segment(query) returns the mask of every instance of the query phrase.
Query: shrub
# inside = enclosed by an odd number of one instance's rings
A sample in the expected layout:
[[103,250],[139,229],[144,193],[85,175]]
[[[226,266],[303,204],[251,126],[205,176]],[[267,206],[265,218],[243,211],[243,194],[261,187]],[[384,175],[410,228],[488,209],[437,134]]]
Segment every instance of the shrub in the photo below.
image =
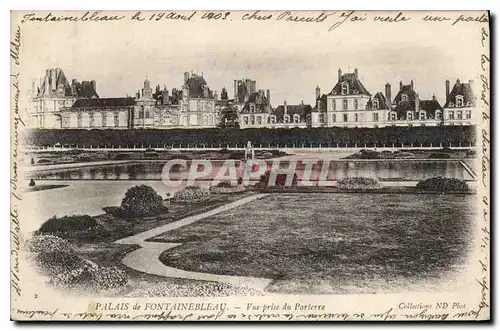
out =
[[[277,174],[275,183],[272,184],[274,185],[270,185],[269,181],[271,173],[271,170],[268,170],[260,177],[259,186],[286,186],[287,174]],[[297,184],[297,177],[296,173],[294,173],[292,181],[292,186],[296,186]]]
[[72,157],[66,156],[64,156],[59,158],[56,160],[60,163],[71,163],[75,162],[75,159]]
[[32,187],[36,186],[35,180],[32,178],[31,177],[29,184],[30,187]]
[[157,152],[153,151],[147,151],[144,153],[144,157],[149,158],[159,158],[159,154]]
[[223,148],[218,152],[221,154],[225,154],[230,153],[230,152],[227,148]]
[[210,187],[210,191],[211,193],[220,194],[227,194],[241,192],[246,190],[246,188],[238,183],[238,185],[233,186],[230,181],[225,181],[219,183],[215,186]]
[[36,162],[39,164],[47,164],[52,163],[52,161],[48,159],[41,159]]
[[417,189],[428,191],[446,192],[455,191],[461,192],[465,192],[469,190],[466,181],[455,178],[434,177],[419,181],[416,186]]
[[42,224],[40,228],[37,232],[38,234],[47,233],[51,233],[55,234],[60,233],[72,233],[80,231],[84,231],[95,227],[98,225],[96,221],[93,217],[86,215],[73,215],[71,216],[65,216],[61,218],[54,217],[48,220]]
[[194,186],[188,186],[182,190],[175,193],[173,200],[176,202],[185,203],[196,203],[205,201],[210,198],[210,192],[207,188]]
[[341,189],[352,190],[367,190],[378,189],[383,186],[377,178],[365,177],[348,177],[346,178],[342,178],[337,181],[337,187]]
[[121,210],[126,217],[154,216],[162,212],[166,212],[168,210],[163,205],[163,199],[152,187],[145,185],[130,187],[125,194],[121,204]]
[[476,155],[476,151],[472,150],[468,150],[466,153],[466,156],[469,157],[475,157]]
[[448,154],[444,153],[433,153],[429,155],[429,158],[436,159],[448,159],[452,157]]

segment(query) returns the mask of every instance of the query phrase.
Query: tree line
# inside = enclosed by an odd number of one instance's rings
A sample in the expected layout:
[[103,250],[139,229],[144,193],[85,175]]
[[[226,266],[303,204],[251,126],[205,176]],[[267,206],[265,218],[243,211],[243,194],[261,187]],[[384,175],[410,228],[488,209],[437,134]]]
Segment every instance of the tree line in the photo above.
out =
[[395,127],[373,128],[348,128],[332,127],[328,128],[256,129],[215,128],[211,129],[171,129],[165,130],[155,129],[109,130],[90,129],[39,129],[29,130],[24,137],[24,145],[35,146],[53,146],[57,144],[72,147],[135,147],[164,146],[179,147],[233,147],[237,145],[243,147],[250,140],[254,146],[271,147],[332,147],[375,146],[410,145],[427,147],[431,146],[467,146],[476,144],[476,126],[439,126],[437,127]]

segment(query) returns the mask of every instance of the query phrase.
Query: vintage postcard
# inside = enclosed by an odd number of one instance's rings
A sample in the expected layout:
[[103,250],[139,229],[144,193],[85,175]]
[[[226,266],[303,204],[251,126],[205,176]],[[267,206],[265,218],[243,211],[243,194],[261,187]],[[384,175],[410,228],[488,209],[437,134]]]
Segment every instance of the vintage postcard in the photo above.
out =
[[18,321],[361,321],[484,321],[490,319],[490,19],[488,11],[195,11],[87,11],[13,11],[11,15],[10,72],[11,104],[11,266],[11,319]]

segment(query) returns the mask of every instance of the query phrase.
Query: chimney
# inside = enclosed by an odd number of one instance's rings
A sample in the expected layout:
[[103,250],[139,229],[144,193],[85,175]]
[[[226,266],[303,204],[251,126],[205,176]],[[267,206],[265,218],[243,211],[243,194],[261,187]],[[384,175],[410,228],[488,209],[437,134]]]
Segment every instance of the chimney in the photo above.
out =
[[56,71],[55,69],[51,69],[51,86],[52,90],[56,90],[57,88],[56,81],[57,83]]
[[190,76],[189,72],[184,72],[184,83],[185,85],[188,81],[190,77]]
[[285,116],[287,113],[287,103],[285,99],[284,103],[284,107],[283,120],[285,120]]
[[214,100],[218,100],[218,95],[216,90],[214,90],[213,94]]
[[356,67],[354,71],[354,75],[357,79],[358,77],[358,70]]
[[459,84],[460,84],[460,79],[459,81],[458,77],[456,83]]
[[391,101],[392,103],[391,96],[391,86],[388,82],[387,84],[386,82],[385,89],[386,105],[388,109],[391,109]]
[[446,80],[445,85],[445,90],[446,88],[445,92],[446,102],[448,101],[450,92],[450,81],[448,80]]
[[417,93],[415,93],[415,112],[418,114],[416,114],[418,117],[419,119],[419,113],[418,115],[419,109],[419,105],[420,107],[419,100],[420,102],[419,97]]
[[167,88],[165,84],[164,87],[162,94],[162,98],[163,104],[167,104],[168,102],[169,97],[169,93]]
[[412,79],[411,81],[411,89],[413,92],[414,88],[414,83]]
[[267,104],[270,105],[271,101],[271,99],[270,90],[268,89],[266,90]]
[[319,85],[318,84],[315,90],[316,96],[316,100],[320,98],[320,94],[321,94]]
[[91,80],[91,84],[94,91],[97,92],[96,89],[96,81],[95,80]]
[[400,87],[400,92],[402,90],[403,84],[401,80],[399,85]]
[[340,83],[342,75],[342,71],[339,67],[338,72],[338,80]]
[[436,96],[437,95],[433,94],[432,99],[434,101],[436,101]]
[[234,80],[234,99],[236,103],[238,100],[237,101],[238,97],[238,81],[236,80]]

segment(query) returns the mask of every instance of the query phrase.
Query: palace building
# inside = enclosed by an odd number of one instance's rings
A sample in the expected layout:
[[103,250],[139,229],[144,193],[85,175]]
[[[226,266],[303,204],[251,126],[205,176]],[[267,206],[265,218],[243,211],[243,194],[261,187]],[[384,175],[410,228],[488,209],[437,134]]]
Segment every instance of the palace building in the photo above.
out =
[[223,88],[220,97],[210,89],[203,75],[185,72],[182,85],[169,91],[165,85],[153,87],[147,77],[134,97],[102,98],[97,93],[95,80],[78,82],[75,78],[70,83],[60,68],[47,69],[38,86],[33,81],[28,108],[29,117],[28,124],[31,128],[94,129],[148,129],[238,127],[243,128],[288,128],[343,127],[347,128],[404,126],[472,125],[477,122],[476,103],[472,88],[473,82],[461,83],[458,79],[451,89],[449,80],[445,82],[446,100],[443,108],[434,96],[428,100],[421,100],[412,79],[409,84],[399,83],[399,89],[393,99],[390,83],[386,83],[384,91],[371,94],[360,80],[358,68],[348,74],[338,70],[334,87],[326,94],[322,94],[319,85],[315,90],[315,106],[303,102],[293,105],[286,102],[273,108],[271,104],[271,90],[257,89],[257,81],[250,79],[234,80],[234,97],[229,99],[227,90]]

